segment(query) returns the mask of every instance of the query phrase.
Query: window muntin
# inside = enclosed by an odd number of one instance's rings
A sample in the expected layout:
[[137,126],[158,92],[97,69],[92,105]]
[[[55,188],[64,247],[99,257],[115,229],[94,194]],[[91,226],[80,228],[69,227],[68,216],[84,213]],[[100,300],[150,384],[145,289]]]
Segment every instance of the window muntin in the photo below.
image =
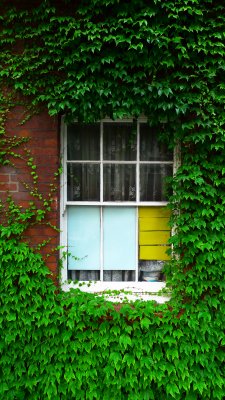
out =
[[[124,281],[145,281],[158,280],[163,261],[169,258],[164,251],[169,248],[166,244],[169,235],[168,216],[166,216],[167,229],[161,228],[158,220],[156,226],[149,224],[152,219],[142,215],[142,210],[149,209],[161,211],[161,206],[166,205],[165,178],[173,173],[173,160],[172,153],[167,150],[166,146],[159,143],[155,132],[146,123],[138,122],[135,135],[133,122],[122,121],[116,122],[104,121],[98,124],[86,125],[80,128],[79,124],[74,124],[67,129],[67,136],[66,161],[68,173],[67,178],[67,198],[66,202],[68,225],[68,251],[78,258],[73,264],[70,256],[68,260],[69,278],[83,280]],[[118,226],[114,236],[114,240],[124,226],[135,233],[135,240],[122,239],[113,243],[113,234],[110,235],[110,227],[115,223],[116,213],[125,214],[128,205],[132,210],[134,218]],[[87,210],[93,208],[99,216],[96,220],[96,228],[86,217],[81,217]],[[97,268],[91,257],[91,249],[90,242],[95,243],[100,259],[100,263]],[[133,249],[135,253],[133,265],[130,259],[127,264],[123,258],[124,248]],[[100,225],[100,234],[98,242],[90,238],[88,232],[93,231],[98,231]],[[86,238],[83,244],[83,251],[79,252],[78,238]],[[115,263],[103,263],[107,258],[112,261],[115,253],[119,256]],[[143,217],[148,224],[148,231],[142,233]],[[73,218],[72,208],[76,208],[76,215],[80,215],[80,219]],[[161,237],[157,243],[152,242],[151,237]],[[144,235],[150,238],[146,243],[142,243]],[[84,231],[79,227],[79,223],[86,226]],[[107,225],[107,212],[109,212],[109,220]],[[90,132],[93,128],[93,139]],[[78,143],[73,146],[73,140]],[[70,234],[76,231],[76,236]],[[116,207],[114,215],[112,211]],[[83,149],[87,145],[87,149]]]

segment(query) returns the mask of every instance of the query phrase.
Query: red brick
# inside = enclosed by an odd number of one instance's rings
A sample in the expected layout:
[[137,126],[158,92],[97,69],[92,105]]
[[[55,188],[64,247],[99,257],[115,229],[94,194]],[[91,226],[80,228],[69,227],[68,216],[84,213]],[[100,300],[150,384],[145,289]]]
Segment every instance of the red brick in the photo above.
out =
[[55,263],[57,263],[58,260],[58,256],[54,255],[50,255],[52,256],[47,257],[46,262],[49,263],[47,264],[52,266],[52,270],[54,271]]
[[[56,251],[53,251],[53,246],[51,249],[50,246],[47,250],[44,246],[40,251],[43,257],[47,260],[51,257],[53,257],[54,256],[58,258],[58,255],[56,255]],[[56,265],[55,267],[57,267]]]
[[59,268],[55,269],[55,262],[54,264],[50,263],[49,264],[47,260],[44,262],[46,262],[46,266],[48,267],[50,271],[53,275],[51,277],[54,283],[57,284],[58,280],[58,269]]
[[[47,236],[37,236],[33,235],[32,237],[27,236],[27,233],[26,236],[25,235],[24,240],[31,244],[33,246],[40,245],[38,244],[44,243],[42,242],[49,239],[49,237]],[[52,238],[51,239],[49,243],[51,245],[51,249],[56,247],[58,244],[58,235]],[[44,254],[45,253],[47,252],[43,249],[45,249],[45,245],[42,249]],[[48,249],[49,251],[49,248]]]
[[[46,132],[46,137],[44,138],[45,137],[41,138],[38,138],[36,141],[37,146],[47,147],[48,148],[52,148],[56,150],[59,150],[56,147],[56,142],[55,138],[48,138],[47,133]],[[44,136],[43,132],[42,135]]]
[[0,184],[4,182],[4,183],[9,182],[9,178],[10,178],[9,174],[0,174]]
[[[57,171],[59,166],[59,145],[58,118],[53,118],[48,115],[47,111],[33,117],[23,125],[20,125],[21,120],[24,119],[24,107],[18,106],[9,112],[8,120],[6,124],[7,134],[12,137],[14,136],[28,138],[29,140],[18,148],[15,152],[21,155],[21,159],[11,158],[16,168],[8,167],[2,167],[0,171],[0,182],[3,182],[0,186],[1,198],[8,195],[2,190],[17,190],[12,192],[12,196],[16,203],[22,206],[22,210],[29,207],[29,201],[34,201],[37,207],[42,208],[43,203],[30,195],[30,191],[24,186],[24,182],[32,185],[31,170],[27,165],[27,149],[30,150],[31,157],[34,158],[33,162],[37,167],[35,171],[39,177],[37,184],[38,190],[43,196],[47,198],[51,188],[50,184],[54,184],[59,187],[59,176],[56,180],[54,175]],[[47,226],[41,225],[35,225],[28,229],[26,233],[27,241],[35,247],[44,240],[50,238],[50,243],[40,251],[46,256],[49,252],[50,255],[46,262],[50,270],[54,274],[53,278],[56,282],[58,257],[58,252],[51,250],[59,244],[59,233]],[[54,192],[54,201],[51,206],[51,210],[47,215],[47,220],[53,225],[57,225],[59,220],[58,208],[59,204],[59,188],[56,195]]]
[[45,256],[49,254],[50,255],[54,254],[53,253],[53,247],[56,247],[51,245],[52,244],[48,244],[42,248],[41,251],[42,255],[46,255]]
[[19,205],[21,201],[22,203],[24,200],[29,201],[34,201],[34,198],[29,194],[30,193],[25,191],[23,192],[18,192],[13,194],[13,199],[18,202]]
[[14,168],[10,166],[1,166],[0,169],[1,173],[4,174],[9,174],[13,173],[11,174],[15,173],[15,168]]
[[28,129],[38,129],[53,130],[57,130],[58,123],[57,118],[53,118],[48,115],[47,112],[43,112],[37,116],[33,116],[31,119],[26,122],[24,126]]
[[[26,235],[27,236],[30,238],[35,237],[40,237],[42,240],[48,238],[52,238],[56,236],[57,234],[55,230],[53,228],[44,226],[37,225],[37,226],[32,227],[27,230]],[[55,222],[53,221],[52,221],[53,223]]]
[[0,192],[18,192],[18,185],[15,183],[0,183]]
[[28,180],[21,182],[19,182],[19,192],[25,192],[30,193],[30,189],[29,191],[25,186],[25,182],[27,184],[31,184],[32,182],[31,178],[29,182]]
[[28,208],[29,206],[30,201],[28,200],[22,200],[24,201],[20,201],[20,205],[22,208],[22,210],[24,210]]
[[10,174],[10,182],[14,182],[12,183],[16,182],[17,183],[18,182],[18,178],[17,174]]
[[36,156],[35,154],[35,163],[37,167],[48,167],[49,165],[57,167],[56,168],[56,173],[59,165],[59,160],[57,155],[51,156],[48,155],[48,154],[43,157],[42,156],[41,154],[37,154]]
[[51,147],[35,147],[31,149],[31,153],[33,156],[37,155],[41,155],[42,157],[49,156],[56,156],[58,155],[57,148]]

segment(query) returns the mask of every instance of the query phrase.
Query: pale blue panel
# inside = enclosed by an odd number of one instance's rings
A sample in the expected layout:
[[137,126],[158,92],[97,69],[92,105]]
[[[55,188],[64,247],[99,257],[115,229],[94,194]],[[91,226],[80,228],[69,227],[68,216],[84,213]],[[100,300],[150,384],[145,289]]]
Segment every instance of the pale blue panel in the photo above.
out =
[[104,263],[103,268],[107,270],[134,270],[136,266],[136,207],[105,207],[103,211],[103,233]]
[[74,256],[79,258],[79,260],[75,260],[72,256],[68,257],[68,269],[96,270],[100,269],[100,207],[70,206],[68,209],[68,252]]

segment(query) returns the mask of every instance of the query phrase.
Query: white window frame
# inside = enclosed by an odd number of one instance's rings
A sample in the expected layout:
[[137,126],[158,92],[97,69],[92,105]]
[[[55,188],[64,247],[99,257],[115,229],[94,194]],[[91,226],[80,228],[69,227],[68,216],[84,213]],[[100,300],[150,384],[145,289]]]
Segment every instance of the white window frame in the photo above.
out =
[[[136,282],[119,282],[99,281],[90,283],[88,282],[79,282],[78,284],[68,281],[67,256],[67,207],[72,205],[81,206],[99,206],[101,211],[103,206],[127,207],[128,206],[137,208],[141,206],[158,206],[160,207],[165,206],[169,203],[165,201],[149,201],[141,202],[139,198],[139,169],[140,165],[139,154],[139,133],[137,140],[137,160],[133,161],[115,161],[109,160],[103,162],[103,142],[102,138],[103,132],[103,122],[110,122],[114,123],[119,122],[133,122],[133,118],[112,120],[109,118],[102,119],[100,122],[101,126],[100,141],[100,161],[81,160],[81,163],[96,163],[100,164],[100,180],[101,184],[100,191],[100,201],[67,201],[67,137],[66,133],[67,125],[63,117],[61,123],[61,150],[60,152],[63,169],[60,179],[60,257],[62,261],[61,280],[61,286],[64,291],[68,291],[72,288],[78,288],[84,292],[95,293],[100,295],[109,291],[122,291],[120,296],[107,295],[108,300],[115,301],[120,301],[125,298],[131,300],[139,299],[148,300],[154,300],[159,303],[163,303],[169,300],[170,296],[166,295],[159,296],[157,293],[166,287],[166,282],[143,282],[137,281],[138,277],[137,269],[136,272]],[[138,197],[136,201],[112,202],[108,201],[104,203],[103,198],[103,189],[102,185],[103,179],[103,164],[133,164],[137,166],[136,171],[136,193]],[[180,155],[178,145],[174,151],[172,164],[171,161],[141,161],[141,164],[164,164],[173,165],[173,173],[175,173],[179,165]],[[139,116],[137,125],[139,130],[139,123],[147,123],[147,118]],[[103,269],[100,272],[100,279],[103,279]],[[138,235],[138,222],[136,225],[136,235]],[[138,254],[136,255],[137,263],[136,270],[138,267]],[[138,236],[136,242],[138,248]],[[137,217],[138,219],[138,212],[136,212]],[[78,159],[75,163],[79,163]]]

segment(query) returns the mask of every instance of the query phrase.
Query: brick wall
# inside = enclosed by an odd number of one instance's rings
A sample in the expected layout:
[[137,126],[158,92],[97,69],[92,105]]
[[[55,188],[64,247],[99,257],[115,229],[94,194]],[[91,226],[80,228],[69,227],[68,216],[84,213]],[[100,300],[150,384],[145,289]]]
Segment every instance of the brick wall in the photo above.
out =
[[[38,190],[44,197],[48,197],[49,192],[51,188],[50,184],[56,184],[58,188],[56,193],[54,193],[54,200],[51,211],[48,215],[48,221],[53,225],[59,227],[59,179],[54,180],[54,173],[57,172],[59,165],[59,128],[58,119],[50,117],[47,112],[43,112],[33,117],[23,125],[19,125],[24,116],[24,111],[22,107],[16,107],[9,114],[6,125],[6,133],[9,138],[15,135],[18,137],[25,137],[29,139],[26,143],[22,145],[16,150],[22,157],[22,159],[11,159],[16,166],[0,166],[0,197],[3,201],[9,193],[15,201],[24,208],[28,206],[30,201],[34,201],[34,198],[30,195],[30,191],[25,184],[32,184],[32,181],[29,168],[27,167],[25,155],[28,149],[30,152],[30,157],[34,157],[34,163],[37,167],[38,181]],[[42,250],[43,255],[50,270],[53,274],[53,279],[57,281],[58,256],[58,252],[50,250],[59,244],[59,233],[54,230],[50,227],[45,225],[34,225],[27,230],[26,235],[26,239],[31,245],[35,246],[44,240],[50,239],[50,243]],[[39,205],[36,199],[35,204]],[[51,254],[50,256],[46,257],[47,254]]]

